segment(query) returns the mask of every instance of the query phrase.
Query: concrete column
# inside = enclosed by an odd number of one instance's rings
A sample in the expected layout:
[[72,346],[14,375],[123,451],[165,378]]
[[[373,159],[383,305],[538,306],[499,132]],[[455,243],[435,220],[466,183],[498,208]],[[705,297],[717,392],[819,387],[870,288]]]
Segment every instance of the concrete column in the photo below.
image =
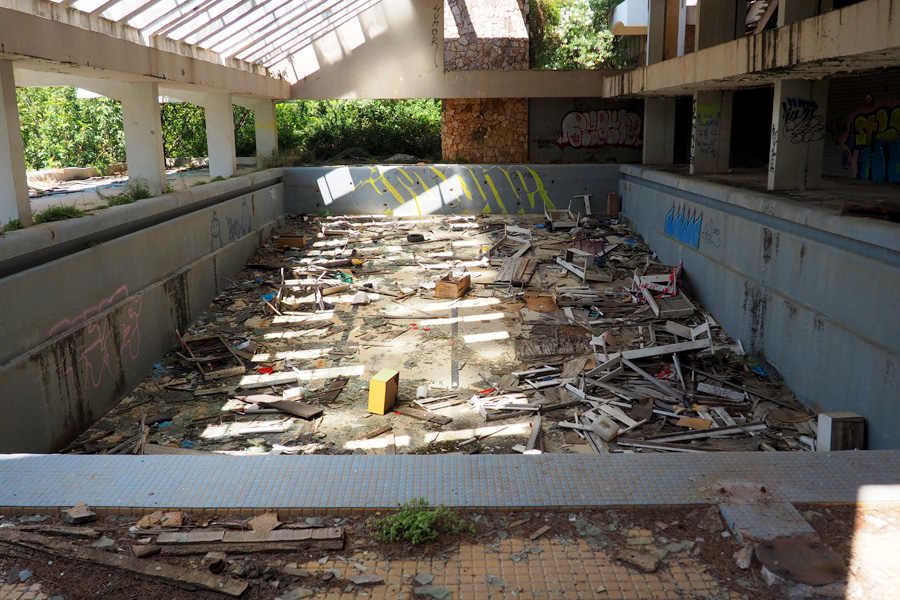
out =
[[24,151],[16,97],[15,81],[12,61],[0,60],[0,228],[10,220],[19,219],[24,226],[30,226],[33,221],[28,193]]
[[646,98],[644,102],[644,112],[643,161],[644,165],[663,164],[674,164],[674,151],[676,103],[676,98]]
[[690,174],[702,174],[720,173],[728,171],[730,150],[732,99],[732,91],[710,91],[708,92],[695,92],[693,100],[693,113],[690,164]]
[[677,56],[683,56],[685,53],[685,42],[687,19],[687,13],[686,0],[679,0],[679,4],[677,30]]
[[[735,40],[735,25],[738,13],[738,2],[734,0],[699,0],[697,7],[697,21],[695,33],[695,50],[700,50]],[[746,10],[740,16],[740,22],[744,20]]]
[[660,62],[664,60],[665,44],[666,14],[666,0],[648,0],[648,26],[647,49],[647,66]]
[[255,121],[256,151],[258,156],[267,157],[271,156],[278,150],[276,118],[276,105],[274,101],[268,100],[261,100],[253,106]]
[[128,83],[115,85],[111,95],[120,100],[122,106],[125,141],[129,180],[140,178],[146,180],[151,193],[156,195],[164,192],[166,186],[162,128],[160,111],[158,87],[156,83]]
[[819,0],[779,0],[777,22],[777,26],[780,27],[817,15],[819,7]]
[[236,172],[236,163],[233,108],[230,94],[206,94],[202,104],[205,110],[210,176],[214,178],[218,176],[229,177]]
[[828,86],[827,81],[781,80],[775,82],[768,177],[768,190],[793,190],[816,189],[821,187],[821,176],[824,151],[825,121]]

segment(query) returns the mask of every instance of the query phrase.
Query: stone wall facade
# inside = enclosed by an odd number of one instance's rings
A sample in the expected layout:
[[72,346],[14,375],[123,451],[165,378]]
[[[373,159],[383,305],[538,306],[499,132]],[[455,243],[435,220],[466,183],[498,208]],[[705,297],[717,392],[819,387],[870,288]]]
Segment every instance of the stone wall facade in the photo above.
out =
[[[526,24],[526,8],[521,2],[526,0],[444,0],[444,71],[467,70],[524,70],[529,68],[529,48]],[[450,162],[495,163],[526,162],[528,158],[528,99],[447,99],[442,101],[442,154],[444,160]]]
[[445,70],[515,70],[528,68],[529,45],[524,11],[518,0],[444,0],[444,56]]
[[442,99],[442,152],[444,160],[449,162],[490,163],[516,163],[528,161],[528,98],[510,98],[506,99]]

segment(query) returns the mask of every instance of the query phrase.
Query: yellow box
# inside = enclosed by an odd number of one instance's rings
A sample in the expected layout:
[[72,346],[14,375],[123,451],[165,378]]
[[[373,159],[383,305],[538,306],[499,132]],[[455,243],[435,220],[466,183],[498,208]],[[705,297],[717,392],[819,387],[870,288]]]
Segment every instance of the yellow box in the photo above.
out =
[[383,369],[370,380],[369,391],[368,412],[376,414],[383,415],[390,411],[396,402],[399,384],[399,371],[388,369]]

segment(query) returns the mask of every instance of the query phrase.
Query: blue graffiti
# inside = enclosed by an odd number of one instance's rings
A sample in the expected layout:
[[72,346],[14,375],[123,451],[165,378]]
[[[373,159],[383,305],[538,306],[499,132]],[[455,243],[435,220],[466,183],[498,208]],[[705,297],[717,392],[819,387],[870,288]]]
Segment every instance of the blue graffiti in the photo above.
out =
[[694,248],[698,248],[700,236],[702,220],[702,212],[698,214],[696,210],[689,210],[684,205],[677,210],[675,204],[666,216],[664,233],[675,238],[681,242]]

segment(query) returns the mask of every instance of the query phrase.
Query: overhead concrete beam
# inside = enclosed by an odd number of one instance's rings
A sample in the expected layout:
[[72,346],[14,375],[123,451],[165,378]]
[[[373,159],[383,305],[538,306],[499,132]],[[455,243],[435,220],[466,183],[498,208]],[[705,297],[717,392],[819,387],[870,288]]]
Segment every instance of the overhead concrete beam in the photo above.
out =
[[222,65],[146,46],[135,42],[11,9],[0,7],[0,59],[17,61],[16,68],[51,71],[126,82],[152,82],[174,88],[213,92],[225,92],[250,98],[287,99],[289,94],[289,83],[266,75]]
[[865,0],[857,4],[800,21],[788,26],[766,31],[758,35],[743,38],[640,69],[607,77],[604,83],[602,96],[676,96],[704,90],[752,87],[772,83],[780,79],[817,79],[837,74],[895,66],[900,62],[900,0]]
[[436,79],[425,78],[421,80],[386,77],[379,80],[360,81],[356,84],[343,78],[329,75],[327,69],[318,77],[311,76],[291,86],[291,99],[379,98],[512,98],[601,97],[604,89],[604,78],[619,71],[610,69],[564,71],[554,70],[521,70],[449,71]]

